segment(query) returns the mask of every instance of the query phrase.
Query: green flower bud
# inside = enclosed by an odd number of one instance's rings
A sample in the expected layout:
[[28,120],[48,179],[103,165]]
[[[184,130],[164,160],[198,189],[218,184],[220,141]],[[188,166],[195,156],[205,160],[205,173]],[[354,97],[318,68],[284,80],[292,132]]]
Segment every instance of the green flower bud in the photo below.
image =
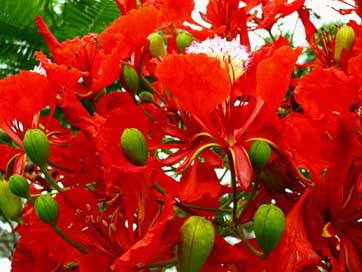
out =
[[27,155],[33,163],[35,163],[39,165],[41,165],[45,164],[48,159],[50,151],[50,147],[47,136],[46,136],[44,132],[38,129],[31,129],[27,130],[24,137],[23,144],[25,151]]
[[184,52],[185,48],[187,48],[191,43],[193,39],[192,35],[189,33],[184,31],[180,31],[177,36],[176,38],[176,42],[179,52]]
[[335,45],[334,58],[337,64],[338,62],[339,64],[343,49],[345,49],[349,51],[351,50],[355,39],[355,33],[352,27],[348,26],[343,26],[337,31]]
[[10,177],[8,182],[9,186],[10,189],[13,194],[20,197],[27,198],[29,197],[29,184],[24,176],[17,174],[15,174]]
[[213,248],[215,240],[215,231],[213,226],[211,222],[199,216],[190,216],[184,223],[181,228],[181,241],[180,262],[181,272],[198,272],[202,267],[206,261],[210,254]]
[[135,93],[136,93],[139,87],[139,78],[138,74],[134,68],[130,65],[126,64],[122,66],[122,79],[123,83],[127,90],[131,91]]
[[123,132],[120,141],[121,147],[124,154],[130,162],[136,165],[141,166],[145,165],[147,163],[148,155],[148,149],[146,140],[144,136],[141,131],[136,128],[126,128]]
[[263,141],[256,140],[258,141],[254,141],[249,151],[249,157],[252,165],[255,170],[260,170],[266,165],[269,160],[271,156],[271,149],[268,143],[267,143]]
[[57,201],[51,196],[49,195],[41,195],[36,199],[34,204],[35,210],[36,213],[40,220],[47,224],[56,225],[59,213],[59,209]]
[[149,42],[149,50],[151,54],[153,57],[157,57],[166,55],[166,47],[164,41],[163,36],[158,33],[151,33],[147,38],[147,39]]
[[139,97],[140,97],[142,101],[147,102],[152,102],[153,100],[153,96],[151,92],[146,91],[142,91],[139,95]]
[[286,224],[286,220],[283,211],[279,208],[274,205],[270,204],[262,204],[257,210],[254,216],[254,229],[257,240],[260,246],[264,251],[265,256],[268,256],[271,251],[278,245],[281,239],[285,229]]
[[4,180],[0,180],[0,208],[4,215],[6,217],[12,220],[16,220],[17,219],[21,216],[22,210],[22,206],[20,198],[13,194],[10,189],[9,186],[8,182]]

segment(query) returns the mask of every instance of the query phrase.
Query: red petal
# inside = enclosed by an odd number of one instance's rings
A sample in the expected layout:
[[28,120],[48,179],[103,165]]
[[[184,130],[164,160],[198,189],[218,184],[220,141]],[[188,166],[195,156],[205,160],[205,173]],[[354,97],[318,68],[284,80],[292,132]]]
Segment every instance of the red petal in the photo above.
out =
[[196,162],[191,168],[189,174],[185,179],[184,175],[181,181],[182,187],[179,197],[181,202],[193,202],[199,200],[205,196],[209,196],[212,198],[218,198],[221,188],[220,184],[213,169],[207,165]]
[[297,114],[292,114],[284,119],[284,125],[282,137],[283,137],[283,144],[286,150],[289,151],[296,166],[309,169],[312,173],[314,178],[319,176],[323,169],[329,165],[322,156],[323,155],[321,137],[324,136],[321,127],[314,127],[305,116]]
[[343,237],[341,244],[344,250],[340,251],[342,255],[344,253],[345,262],[348,269],[348,271],[362,271],[361,257],[360,254],[354,244],[347,238]]
[[55,51],[60,45],[60,44],[54,35],[53,35],[43,19],[39,16],[37,16],[36,19],[36,24],[38,28],[39,33],[42,35],[46,43],[53,55],[54,55]]
[[111,268],[112,270],[123,271],[131,271],[138,264],[148,264],[157,250],[160,245],[161,238],[165,230],[166,224],[173,218],[174,214],[172,201],[166,198],[164,208],[157,222],[154,226],[150,228],[143,238],[137,242],[121,256],[117,259]]
[[245,190],[249,187],[253,175],[253,171],[249,157],[249,156],[246,150],[242,146],[238,145],[234,145],[229,149],[232,153],[232,155],[234,162],[236,174],[239,181],[244,191]]
[[230,93],[230,81],[227,71],[221,67],[220,63],[216,58],[211,58],[204,54],[192,54],[188,55],[168,55],[158,67],[156,71],[156,75],[170,90],[173,95],[180,105],[196,116],[203,118],[207,118],[209,113],[219,104],[225,100]]
[[261,61],[257,68],[256,79],[257,82],[256,95],[260,96],[270,108],[274,111],[276,111],[283,99],[286,94],[290,81],[294,66],[301,49],[294,50],[288,46],[282,46],[274,51],[271,56]]
[[349,112],[349,109],[357,95],[355,83],[352,77],[346,75],[344,72],[334,67],[329,69],[316,68],[309,74],[302,78],[299,85],[295,88],[295,94],[298,101],[302,106],[305,113],[313,119],[318,120],[334,111],[341,113]]
[[0,121],[1,123],[5,121],[10,122],[16,119],[19,123],[20,121],[25,130],[32,127],[33,117],[42,109],[47,106],[54,106],[54,101],[55,91],[52,87],[48,79],[42,75],[32,72],[21,71],[19,75],[14,75],[0,80]]
[[149,34],[156,30],[159,25],[159,19],[160,13],[156,8],[150,5],[146,5],[137,10],[131,10],[129,14],[120,17],[113,22],[106,30],[101,33],[100,38],[101,46],[104,50],[106,54],[111,54],[113,49],[117,50],[122,58],[126,58],[130,56],[133,51],[139,48],[146,43],[146,39]]

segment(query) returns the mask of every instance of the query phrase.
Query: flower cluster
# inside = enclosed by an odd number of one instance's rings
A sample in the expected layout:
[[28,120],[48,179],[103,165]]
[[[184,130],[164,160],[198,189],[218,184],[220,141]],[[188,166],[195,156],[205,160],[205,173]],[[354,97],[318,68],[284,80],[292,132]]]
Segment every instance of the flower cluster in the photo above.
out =
[[[262,1],[210,0],[203,18],[211,27],[198,30],[187,26],[183,22],[193,23],[191,16],[195,3],[190,0],[146,0],[142,1],[116,1],[122,15],[100,33],[58,42],[41,17],[36,18],[36,24],[51,53],[51,57],[41,52],[35,53],[40,65],[32,71],[23,71],[0,81],[0,169],[3,177],[0,183],[0,208],[4,216],[18,222],[16,230],[20,236],[12,257],[12,271],[161,271],[165,268],[176,267],[178,271],[362,271],[362,125],[361,121],[362,55],[362,26],[353,21],[336,27],[331,31],[318,31],[310,19],[310,10],[304,7],[304,0],[284,1]],[[257,29],[270,30],[277,20],[296,11],[304,26],[308,42],[315,58],[302,64],[296,62],[304,48],[292,47],[286,36],[274,38],[255,51],[250,48],[248,33]],[[355,12],[361,16],[360,1],[356,1],[356,6],[345,12]]]

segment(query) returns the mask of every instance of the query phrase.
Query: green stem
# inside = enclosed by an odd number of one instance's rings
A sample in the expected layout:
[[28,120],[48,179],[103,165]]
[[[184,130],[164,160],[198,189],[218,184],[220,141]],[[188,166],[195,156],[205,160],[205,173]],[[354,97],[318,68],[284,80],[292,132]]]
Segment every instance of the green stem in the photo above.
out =
[[231,209],[219,208],[215,208],[202,206],[190,204],[180,203],[180,205],[182,205],[184,207],[195,209],[211,211],[219,212],[230,213]]
[[142,71],[143,66],[143,62],[140,66],[139,72],[140,78],[143,83],[148,90],[149,91],[153,94],[154,94],[164,103],[166,103],[166,100],[154,89],[152,85],[145,77]]
[[[28,195],[27,200],[31,203],[29,204],[34,205],[34,202],[32,198],[32,195],[29,194],[29,197]],[[40,195],[40,194],[39,193],[39,195]]]
[[228,169],[225,169],[225,170],[221,177],[220,176],[220,181],[222,181],[223,180],[225,176],[228,171]]
[[74,173],[74,171],[73,170],[60,165],[50,160],[48,160],[48,164],[51,166],[56,168],[70,173]]
[[[30,201],[31,198],[36,198],[42,195],[43,194],[40,193],[36,194],[30,194],[30,198],[29,200],[29,196],[27,199]],[[62,188],[62,190],[63,192],[71,189],[70,187],[69,187],[66,187]],[[57,194],[57,192],[50,192],[47,194],[53,195]]]
[[[195,212],[193,212],[190,208],[186,207],[181,203],[175,200],[175,201],[174,205],[186,212],[190,214],[195,214]],[[154,188],[159,192],[164,195],[165,194],[168,192],[160,186],[157,182],[154,182]],[[162,201],[164,200],[160,200],[158,201]]]
[[237,235],[242,241],[250,251],[254,254],[259,257],[264,257],[264,256],[263,252],[260,251],[253,247],[254,246],[250,244],[248,240],[245,236],[243,232],[243,231],[236,227],[235,226],[234,230]]
[[[231,198],[230,198],[220,207],[222,208],[226,208],[232,203],[233,199]],[[238,202],[245,196],[246,192],[240,192],[238,196],[237,195],[237,200]]]
[[11,230],[11,234],[14,241],[14,244],[17,240],[15,233],[15,229],[12,223],[9,218],[7,218],[3,213],[3,216],[5,220],[9,226]]
[[73,247],[75,248],[80,252],[84,254],[88,253],[88,250],[83,244],[75,242],[68,236],[56,225],[51,225],[51,226],[54,230],[59,236]]
[[[45,164],[41,166],[39,166],[42,171],[47,179],[50,185],[51,186],[53,187],[60,193],[65,191],[65,189],[59,186],[56,181],[48,171]],[[69,197],[65,194],[61,194],[62,196],[75,211],[77,208],[77,207]]]
[[238,224],[237,219],[237,205],[238,201],[237,196],[237,185],[235,168],[231,151],[228,150],[227,153],[230,171],[231,176],[232,190],[232,201],[233,205],[232,216],[234,225],[236,225]]
[[161,187],[157,182],[154,182],[154,188],[159,192],[162,194],[166,194],[166,190]]
[[239,223],[241,219],[247,209],[250,205],[253,200],[255,195],[257,191],[258,185],[258,176],[255,181],[254,186],[246,203],[243,207],[243,208],[238,217],[238,221]]
[[44,174],[50,185],[58,191],[58,192],[62,192],[63,190],[63,188],[62,188],[58,185],[56,181],[52,176],[47,169],[47,168],[45,164],[43,165],[39,165],[39,166],[41,170]]

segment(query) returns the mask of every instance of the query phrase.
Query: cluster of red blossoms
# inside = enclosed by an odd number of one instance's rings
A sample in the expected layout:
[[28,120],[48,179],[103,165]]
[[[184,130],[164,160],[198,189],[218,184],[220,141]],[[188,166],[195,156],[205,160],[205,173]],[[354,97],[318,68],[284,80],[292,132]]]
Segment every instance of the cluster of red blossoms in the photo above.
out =
[[[184,272],[209,271],[362,271],[362,125],[361,121],[362,53],[362,26],[353,21],[330,30],[318,31],[310,20],[310,10],[304,7],[304,1],[210,0],[206,13],[200,15],[211,27],[194,30],[183,22],[196,23],[190,18],[195,3],[190,0],[175,1],[165,0],[125,1],[117,0],[122,15],[99,34],[92,34],[59,43],[39,16],[36,23],[51,52],[51,58],[40,52],[35,53],[40,65],[33,71],[23,71],[0,81],[1,172],[0,205],[3,215],[18,222],[16,230],[20,236],[12,257],[12,271],[162,271],[172,267]],[[296,11],[304,25],[307,39],[316,57],[313,61],[296,64],[304,48],[293,48],[285,36],[275,39],[254,51],[250,50],[248,32],[258,29],[270,30],[277,20]],[[361,1],[355,1],[355,6],[341,12],[354,12],[361,16]]]

